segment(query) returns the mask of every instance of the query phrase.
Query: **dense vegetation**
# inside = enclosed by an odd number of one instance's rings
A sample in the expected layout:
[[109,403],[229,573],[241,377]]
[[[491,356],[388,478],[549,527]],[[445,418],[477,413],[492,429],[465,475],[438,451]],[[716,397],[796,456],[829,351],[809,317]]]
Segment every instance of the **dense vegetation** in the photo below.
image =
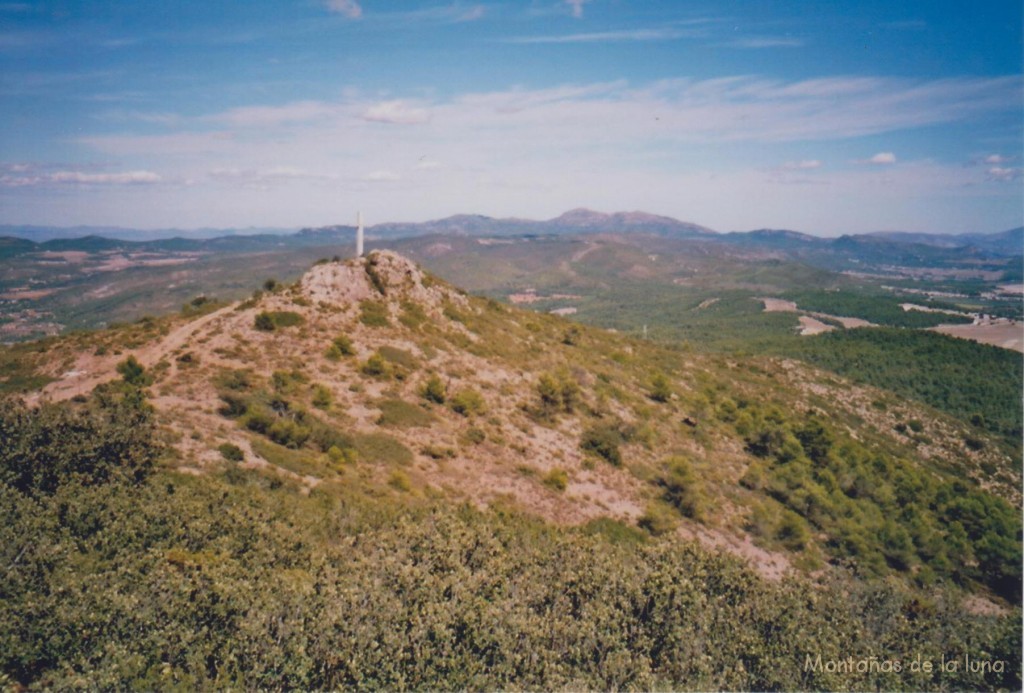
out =
[[923,299],[911,300],[898,298],[887,293],[883,294],[864,289],[827,291],[819,290],[788,291],[783,297],[796,303],[801,310],[824,313],[837,316],[860,318],[879,325],[899,327],[926,328],[941,324],[970,323],[973,319],[961,315],[913,310],[905,311],[900,304],[905,303],[922,304],[935,310],[962,311],[957,305]]
[[[480,688],[894,689],[1020,687],[1020,616],[971,616],[945,593],[917,596],[891,584],[841,581],[817,587],[798,579],[780,583],[764,582],[738,563],[686,544],[649,540],[609,520],[581,531],[560,531],[510,512],[444,508],[383,489],[359,494],[351,482],[324,482],[306,497],[273,475],[227,467],[225,473],[196,477],[154,470],[158,455],[149,410],[134,388],[122,384],[78,405],[29,408],[6,402],[0,417],[0,684],[19,686],[161,689],[172,687],[453,689]],[[998,663],[985,673],[909,671],[914,657],[959,659]],[[810,665],[819,654],[825,662],[877,658],[876,666],[841,674]],[[878,664],[900,660],[899,673]]]
[[835,331],[791,342],[780,349],[785,353],[860,382],[888,389],[903,396],[921,401],[973,425],[1000,435],[1015,449],[1019,449],[1024,415],[1020,394],[1024,388],[1024,364],[1019,353],[931,332],[883,328],[862,329]]
[[938,579],[951,579],[961,584],[981,582],[1008,600],[1019,603],[1021,588],[1021,521],[1018,513],[1006,502],[965,482],[938,478],[918,466],[844,436],[814,411],[801,416],[751,402],[723,399],[718,409],[745,439],[749,451],[761,460],[751,465],[740,483],[764,492],[790,510],[775,517],[755,512],[751,530],[756,534],[771,534],[789,548],[798,551],[809,541],[811,529],[827,534],[827,549],[861,575],[882,575],[892,570],[913,575],[921,586],[930,586]]

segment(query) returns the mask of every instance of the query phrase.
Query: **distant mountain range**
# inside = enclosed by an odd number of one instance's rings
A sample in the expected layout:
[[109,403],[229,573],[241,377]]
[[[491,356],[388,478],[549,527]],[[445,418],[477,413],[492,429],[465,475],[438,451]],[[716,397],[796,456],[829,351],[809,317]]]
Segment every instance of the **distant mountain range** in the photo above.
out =
[[1024,226],[1001,232],[990,234],[970,233],[951,235],[905,232],[877,232],[868,235],[891,241],[906,243],[913,243],[945,248],[972,247],[1005,255],[1016,255],[1021,253],[1024,246]]
[[[880,261],[888,258],[893,261],[933,260],[936,255],[947,256],[952,250],[963,249],[962,255],[1012,257],[1024,255],[1024,227],[991,234],[969,233],[953,235],[886,231],[827,239],[791,230],[761,229],[744,232],[719,233],[706,227],[668,217],[637,211],[631,212],[603,213],[583,208],[571,210],[548,221],[463,214],[425,222],[388,222],[366,227],[368,238],[383,241],[431,235],[483,237],[537,235],[572,235],[598,233],[628,234],[633,233],[649,234],[668,238],[715,242],[753,249],[801,254],[824,251],[866,253]],[[207,250],[224,249],[251,250],[287,246],[307,246],[346,243],[352,239],[356,227],[349,225],[336,225],[298,230],[269,228],[176,230],[140,230],[115,227],[73,227],[69,228],[7,225],[0,227],[0,237],[8,237],[0,246],[0,253],[8,255],[31,251],[35,243],[43,243],[47,249],[77,249],[81,244],[93,250],[130,241],[147,243],[165,250]]]
[[[569,211],[553,219],[540,221],[517,218],[499,219],[481,215],[457,215],[438,220],[416,223],[381,223],[367,228],[367,233],[375,238],[388,239],[428,235],[503,236],[524,235],[557,235],[602,232],[618,233],[625,232],[639,232],[678,237],[711,237],[717,235],[715,231],[701,226],[667,217],[640,212],[622,212],[607,214],[581,208]],[[343,225],[303,229],[299,233],[305,235],[322,235],[351,234],[355,227]]]
[[276,235],[295,233],[295,228],[262,227],[232,228],[205,228],[184,230],[175,228],[163,229],[140,229],[111,226],[85,226],[63,227],[32,225],[0,225],[0,237],[13,237],[25,239],[40,243],[56,239],[66,239],[83,238],[91,236],[130,241],[151,241],[175,238],[192,239],[207,239],[231,236]]

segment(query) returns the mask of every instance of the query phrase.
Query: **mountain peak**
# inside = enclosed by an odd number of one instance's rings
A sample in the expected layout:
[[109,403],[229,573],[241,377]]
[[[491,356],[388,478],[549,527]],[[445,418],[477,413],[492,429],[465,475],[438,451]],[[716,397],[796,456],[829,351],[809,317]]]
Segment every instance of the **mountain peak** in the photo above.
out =
[[303,295],[312,302],[340,306],[348,306],[367,299],[381,298],[415,302],[429,312],[440,311],[444,302],[464,303],[464,298],[456,292],[435,282],[430,282],[421,268],[408,258],[395,252],[386,250],[374,250],[366,256],[341,262],[331,262],[315,265],[299,280]]
[[606,222],[610,217],[610,215],[592,210],[587,208],[576,208],[566,212],[551,221],[555,222],[566,223],[577,225],[588,225],[601,222]]

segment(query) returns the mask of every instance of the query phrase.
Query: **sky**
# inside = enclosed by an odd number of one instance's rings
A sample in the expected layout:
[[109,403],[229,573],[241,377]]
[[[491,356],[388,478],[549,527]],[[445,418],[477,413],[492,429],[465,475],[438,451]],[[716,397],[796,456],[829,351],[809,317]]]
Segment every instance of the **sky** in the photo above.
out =
[[1024,224],[1024,85],[1022,78],[1022,3],[1018,0],[953,1],[637,0],[203,0],[53,0],[0,2],[0,224],[111,225],[135,228],[302,227],[353,223],[359,209],[367,222],[424,221],[461,213],[546,220],[574,208],[663,214],[723,231],[780,227],[825,236],[886,230],[929,232],[996,232]]

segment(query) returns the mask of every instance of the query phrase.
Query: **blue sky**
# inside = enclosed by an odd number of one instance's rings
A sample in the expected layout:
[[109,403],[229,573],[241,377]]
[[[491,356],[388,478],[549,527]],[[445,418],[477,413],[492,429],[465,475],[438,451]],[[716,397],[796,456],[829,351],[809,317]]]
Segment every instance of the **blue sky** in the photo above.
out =
[[548,219],[574,207],[657,212],[725,231],[770,227],[827,235],[884,230],[993,232],[1024,224],[1021,2],[863,1],[854,2],[557,0],[489,1],[398,0],[100,1],[0,2],[0,223],[158,227],[296,227],[351,222],[360,208],[368,222],[425,220],[463,212]]

